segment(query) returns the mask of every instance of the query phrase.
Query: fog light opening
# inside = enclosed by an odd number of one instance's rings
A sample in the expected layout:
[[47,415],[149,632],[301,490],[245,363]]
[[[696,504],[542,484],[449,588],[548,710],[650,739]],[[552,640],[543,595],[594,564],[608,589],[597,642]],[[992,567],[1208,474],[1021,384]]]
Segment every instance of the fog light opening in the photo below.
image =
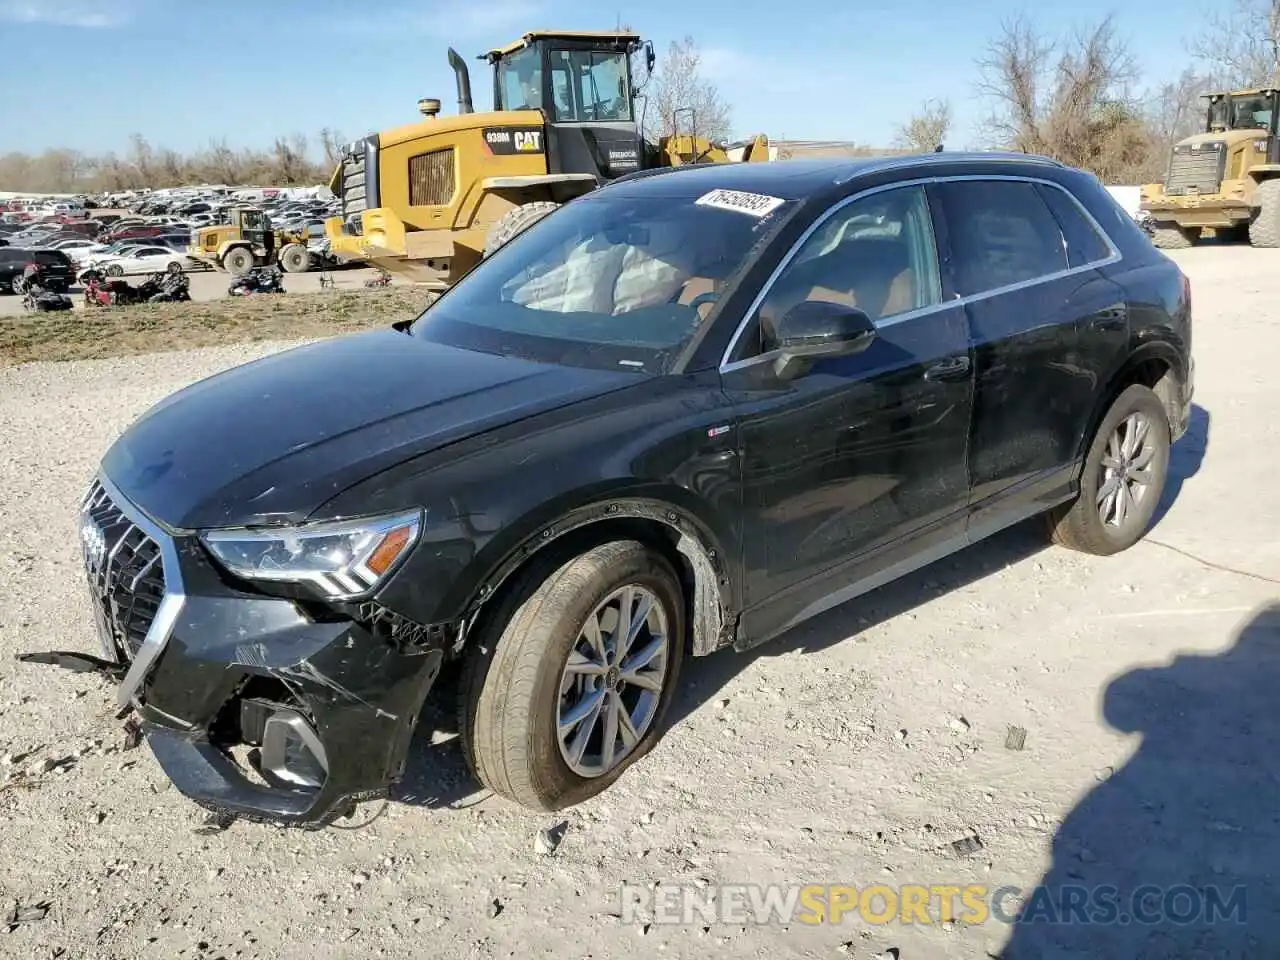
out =
[[265,721],[260,756],[261,767],[264,774],[284,783],[307,788],[319,789],[323,784],[328,774],[328,764],[323,745],[309,723],[299,713],[282,709],[272,713]]

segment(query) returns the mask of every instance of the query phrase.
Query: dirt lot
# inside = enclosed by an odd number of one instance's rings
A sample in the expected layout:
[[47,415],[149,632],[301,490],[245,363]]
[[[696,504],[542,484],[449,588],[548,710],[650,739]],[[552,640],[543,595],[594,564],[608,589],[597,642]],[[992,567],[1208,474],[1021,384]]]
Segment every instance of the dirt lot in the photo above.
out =
[[[618,884],[782,883],[1005,886],[1247,884],[1247,922],[1197,930],[1172,923],[1019,927],[1016,956],[1057,956],[1053,942],[1086,945],[1082,957],[1280,956],[1275,890],[1280,834],[1276,798],[1280,628],[1280,490],[1276,480],[1280,401],[1272,376],[1279,349],[1280,254],[1241,248],[1206,248],[1178,255],[1194,280],[1198,390],[1193,431],[1177,446],[1165,508],[1149,541],[1105,561],[1044,547],[1034,524],[1018,528],[842,608],[747,657],[727,653],[692,663],[667,738],[605,796],[556,818],[528,814],[481,794],[464,773],[447,713],[428,718],[400,797],[363,829],[303,833],[239,823],[222,833],[201,833],[201,816],[168,785],[145,747],[128,751],[98,680],[10,661],[20,650],[93,647],[77,556],[74,505],[105,445],[143,408],[188,381],[274,348],[261,344],[119,359],[24,365],[0,371],[0,777],[0,889],[26,911],[0,937],[0,955],[25,958],[638,957],[642,956],[987,958],[1007,949],[1012,929],[1004,923],[871,923],[850,912],[840,925],[743,926],[741,921],[648,926],[619,920]],[[564,820],[568,827],[554,856],[535,853],[535,834]],[[1026,729],[1025,750],[1006,749],[1007,726]],[[349,828],[379,812],[365,806]]]

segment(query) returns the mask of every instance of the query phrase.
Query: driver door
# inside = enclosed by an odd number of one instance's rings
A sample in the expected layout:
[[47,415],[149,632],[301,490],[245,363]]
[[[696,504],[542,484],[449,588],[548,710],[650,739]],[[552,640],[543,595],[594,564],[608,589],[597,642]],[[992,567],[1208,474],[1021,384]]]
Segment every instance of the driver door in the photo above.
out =
[[[747,642],[763,640],[820,609],[860,592],[875,574],[932,543],[962,536],[968,496],[967,442],[972,407],[973,379],[967,323],[962,305],[945,300],[927,188],[911,185],[891,188],[835,206],[812,228],[760,298],[745,332],[751,344],[722,370],[724,388],[736,404],[743,472],[743,529],[746,608],[742,625]],[[850,356],[819,359],[799,378],[779,381],[772,371],[782,319],[797,303],[821,299],[859,308],[873,321],[877,336],[865,350]]]

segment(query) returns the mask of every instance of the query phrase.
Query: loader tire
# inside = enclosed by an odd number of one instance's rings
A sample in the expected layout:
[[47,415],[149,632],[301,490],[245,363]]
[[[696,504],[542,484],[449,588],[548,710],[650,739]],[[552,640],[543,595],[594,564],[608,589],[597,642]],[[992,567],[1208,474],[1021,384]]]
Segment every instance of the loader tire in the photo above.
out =
[[1252,246],[1263,248],[1273,248],[1280,247],[1280,179],[1262,181],[1256,190],[1257,210],[1249,227],[1249,239]]
[[290,243],[285,246],[279,255],[279,261],[283,269],[289,273],[301,273],[306,272],[310,269],[311,257],[309,250],[301,243]]
[[226,253],[222,262],[225,269],[234,276],[240,276],[249,272],[255,265],[255,259],[251,251],[245,247],[236,247]]
[[529,227],[559,207],[558,202],[540,201],[525,204],[510,210],[499,219],[489,231],[483,256],[487,257]]
[[1161,249],[1188,249],[1195,245],[1199,238],[1199,230],[1184,228],[1174,224],[1158,224],[1153,227],[1152,240],[1154,246]]

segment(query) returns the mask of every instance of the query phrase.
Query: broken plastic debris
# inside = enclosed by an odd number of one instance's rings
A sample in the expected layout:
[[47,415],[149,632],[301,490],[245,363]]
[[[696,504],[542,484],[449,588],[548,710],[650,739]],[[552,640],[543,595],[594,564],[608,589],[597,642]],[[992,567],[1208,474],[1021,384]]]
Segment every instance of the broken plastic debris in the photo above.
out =
[[1024,749],[1027,735],[1027,730],[1021,727],[1010,725],[1008,728],[1005,741],[1005,748],[1012,751],[1020,751]]

